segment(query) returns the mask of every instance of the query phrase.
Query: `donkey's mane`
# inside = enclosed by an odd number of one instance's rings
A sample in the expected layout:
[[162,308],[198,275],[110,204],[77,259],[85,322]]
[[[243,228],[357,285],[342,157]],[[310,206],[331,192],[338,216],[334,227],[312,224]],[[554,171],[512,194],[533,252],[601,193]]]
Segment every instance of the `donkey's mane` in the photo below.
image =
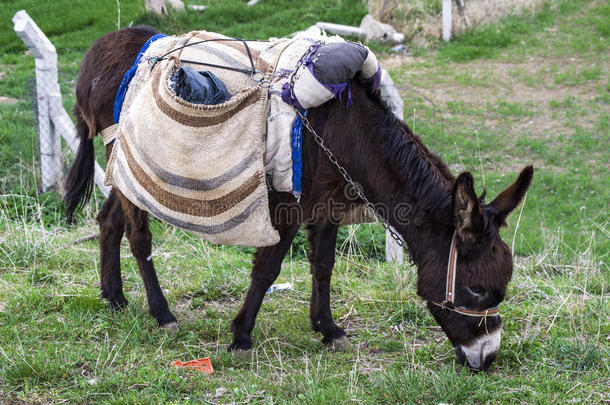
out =
[[379,92],[368,91],[368,97],[382,109],[383,113],[380,119],[377,111],[369,110],[366,119],[373,121],[378,121],[382,128],[380,141],[382,153],[399,178],[403,180],[403,189],[406,194],[413,197],[419,209],[434,213],[440,213],[451,204],[451,189],[455,179],[447,166],[440,157],[429,150],[419,137],[411,129],[406,123],[398,119],[382,99]]

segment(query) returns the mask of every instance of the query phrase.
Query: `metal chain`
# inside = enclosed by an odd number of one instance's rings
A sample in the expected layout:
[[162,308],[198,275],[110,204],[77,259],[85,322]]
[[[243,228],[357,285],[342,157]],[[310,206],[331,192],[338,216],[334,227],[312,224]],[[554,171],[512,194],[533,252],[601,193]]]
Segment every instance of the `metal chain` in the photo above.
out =
[[331,163],[335,165],[337,169],[346,181],[354,190],[360,199],[364,201],[366,207],[390,234],[392,238],[396,241],[399,246],[404,247],[405,243],[399,234],[393,230],[391,226],[387,222],[376,210],[374,204],[367,199],[359,185],[354,182],[352,178],[333,153],[325,144],[323,140],[312,127],[309,121],[299,110],[295,108],[296,111],[304,125],[310,132],[314,139],[321,149],[325,152]]

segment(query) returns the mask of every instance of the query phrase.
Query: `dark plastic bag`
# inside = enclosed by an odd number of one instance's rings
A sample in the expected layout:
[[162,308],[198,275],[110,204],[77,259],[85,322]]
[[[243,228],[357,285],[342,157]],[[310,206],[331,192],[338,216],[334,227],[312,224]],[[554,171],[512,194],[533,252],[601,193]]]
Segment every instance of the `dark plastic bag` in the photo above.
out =
[[210,71],[197,71],[187,66],[182,66],[171,77],[171,85],[176,94],[183,99],[192,103],[211,105],[224,103],[230,99],[231,95],[222,81]]

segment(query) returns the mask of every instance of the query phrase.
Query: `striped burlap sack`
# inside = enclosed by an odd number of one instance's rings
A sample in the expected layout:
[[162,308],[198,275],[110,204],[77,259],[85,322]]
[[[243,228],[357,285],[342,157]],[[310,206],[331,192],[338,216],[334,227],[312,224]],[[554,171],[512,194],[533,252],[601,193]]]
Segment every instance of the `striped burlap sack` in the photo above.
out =
[[[127,93],[119,121],[118,134],[106,175],[106,182],[117,188],[134,204],[166,222],[199,235],[213,243],[260,247],[276,244],[280,237],[272,225],[269,213],[264,163],[266,120],[268,113],[268,91],[258,86],[249,76],[242,73],[205,67],[223,80],[232,95],[230,101],[217,105],[196,105],[179,98],[170,87],[169,80],[174,71],[187,60],[200,60],[224,66],[230,64],[239,67],[250,67],[250,61],[245,46],[239,42],[209,42],[183,49],[156,63],[141,63]],[[287,41],[274,43],[254,44],[249,48],[257,69],[270,78],[274,63]],[[195,32],[179,37],[169,37],[155,41],[146,53],[144,61],[191,42],[222,36],[204,32]],[[195,69],[202,70],[201,66],[191,65]]]

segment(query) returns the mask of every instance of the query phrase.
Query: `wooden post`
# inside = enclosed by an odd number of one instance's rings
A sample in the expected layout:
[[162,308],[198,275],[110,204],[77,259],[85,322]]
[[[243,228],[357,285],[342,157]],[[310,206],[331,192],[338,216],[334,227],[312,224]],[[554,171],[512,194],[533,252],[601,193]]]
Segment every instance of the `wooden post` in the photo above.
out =
[[[57,73],[57,56],[55,48],[46,36],[24,10],[16,12],[13,18],[15,32],[18,34],[35,58],[36,85],[38,108],[38,129],[40,141],[41,170],[42,174],[42,190],[46,191],[53,188],[61,192],[62,162],[60,134],[75,154],[79,143],[74,126],[68,114],[63,107]],[[111,189],[103,184],[104,173],[99,164],[95,161],[95,182],[107,198]]]
[[442,0],[442,37],[444,41],[450,41],[452,33],[452,0]]
[[[395,115],[402,120],[404,119],[404,103],[400,94],[396,88],[392,79],[386,70],[382,70],[380,93],[381,97]],[[403,249],[392,237],[389,231],[386,231],[385,250],[387,262],[395,262],[402,263],[404,260],[404,253]]]

